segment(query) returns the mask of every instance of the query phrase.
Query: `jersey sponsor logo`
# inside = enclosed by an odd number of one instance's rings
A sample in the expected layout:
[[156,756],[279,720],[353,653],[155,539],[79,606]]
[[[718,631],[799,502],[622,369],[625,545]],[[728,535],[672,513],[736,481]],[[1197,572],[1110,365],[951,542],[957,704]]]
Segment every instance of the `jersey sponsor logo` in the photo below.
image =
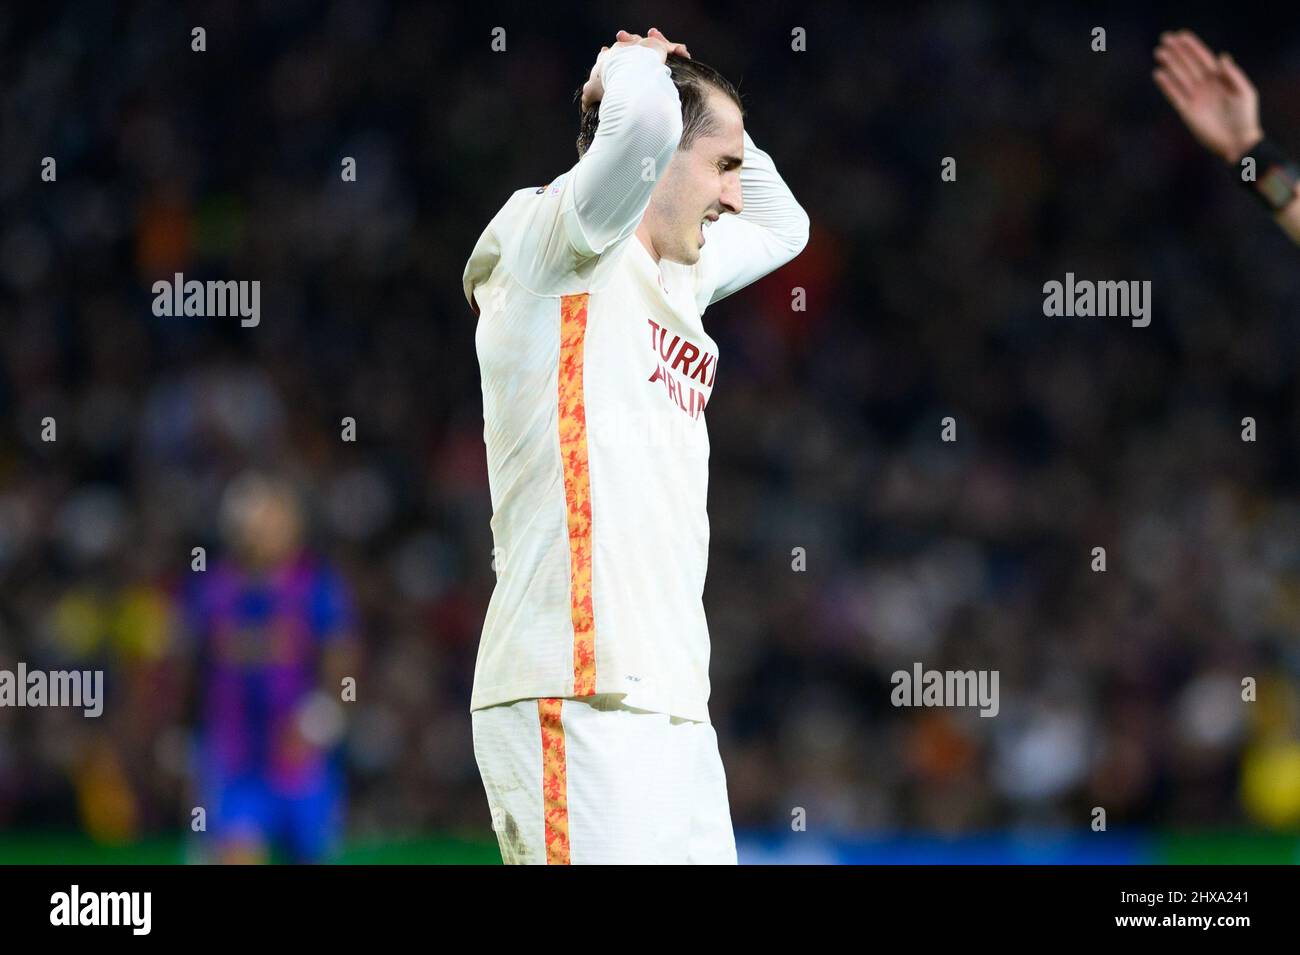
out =
[[[651,331],[652,349],[665,364],[657,362],[655,369],[647,379],[650,383],[662,381],[668,398],[684,413],[696,420],[707,405],[707,395],[692,384],[696,382],[703,388],[711,389],[716,375],[718,357],[676,333],[669,341],[666,328],[647,318]],[[679,372],[687,379],[682,382],[674,372]]]

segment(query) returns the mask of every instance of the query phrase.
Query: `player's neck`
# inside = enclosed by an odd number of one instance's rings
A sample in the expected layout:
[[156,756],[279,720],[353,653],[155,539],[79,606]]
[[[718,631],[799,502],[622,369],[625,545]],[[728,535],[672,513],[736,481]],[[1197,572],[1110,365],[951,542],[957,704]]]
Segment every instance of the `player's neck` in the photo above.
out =
[[648,228],[643,220],[636,230],[635,235],[650,255],[653,261],[657,264],[660,262],[660,256],[654,247],[649,235]]

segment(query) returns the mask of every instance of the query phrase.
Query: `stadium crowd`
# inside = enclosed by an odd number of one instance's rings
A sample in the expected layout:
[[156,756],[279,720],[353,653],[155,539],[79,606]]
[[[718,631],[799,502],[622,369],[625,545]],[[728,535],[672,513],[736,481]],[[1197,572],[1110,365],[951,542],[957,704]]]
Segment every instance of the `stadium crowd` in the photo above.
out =
[[[1295,378],[1300,279],[1293,248],[1183,130],[1150,81],[1151,48],[1175,7],[1108,16],[1106,53],[1092,52],[1089,17],[1049,8],[1010,18],[978,3],[957,2],[875,12],[840,3],[782,13],[764,5],[674,5],[670,33],[741,85],[749,127],[811,215],[812,241],[795,263],[704,313],[721,355],[710,419],[712,548],[705,600],[713,643],[711,702],[738,830],[787,830],[795,806],[821,831],[957,833],[1040,825],[1085,828],[1100,805],[1114,827],[1300,827],[1300,399]],[[195,545],[219,552],[218,503],[230,480],[252,466],[292,475],[309,506],[311,548],[344,575],[356,604],[361,653],[343,750],[352,838],[449,831],[487,839],[490,821],[471,746],[468,704],[478,633],[495,579],[473,318],[460,291],[461,269],[480,230],[512,190],[548,182],[575,162],[576,91],[597,50],[621,24],[597,7],[567,19],[343,0],[330,4],[117,8],[84,2],[0,17],[5,145],[0,194],[0,666],[104,667],[109,690],[104,715],[0,708],[0,832],[75,827],[106,843],[183,830],[189,819],[201,661],[179,605]],[[1270,134],[1300,150],[1300,58],[1282,35],[1252,35],[1225,14],[1195,24],[1256,77]],[[1042,284],[1065,275],[1153,282],[1153,322],[1043,316]],[[149,286],[174,275],[261,281],[262,320],[154,317]],[[1000,671],[1000,713],[891,706],[892,672],[926,667]],[[206,27],[206,52],[190,50],[192,26]],[[807,52],[791,51],[792,27],[807,29]],[[944,156],[957,159],[957,181],[940,180]],[[56,181],[40,179],[44,156],[57,159]],[[495,25],[505,26],[507,50],[490,49]]]

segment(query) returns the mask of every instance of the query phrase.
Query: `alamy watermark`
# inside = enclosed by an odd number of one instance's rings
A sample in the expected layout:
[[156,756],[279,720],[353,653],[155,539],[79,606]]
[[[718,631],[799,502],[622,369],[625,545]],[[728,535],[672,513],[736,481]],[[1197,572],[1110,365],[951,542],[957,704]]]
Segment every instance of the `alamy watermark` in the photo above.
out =
[[895,689],[891,692],[891,703],[897,707],[955,707],[980,706],[980,717],[995,717],[999,711],[999,670],[964,671],[946,670],[924,670],[921,663],[916,662],[911,672],[903,670],[895,671],[890,677]]
[[50,924],[54,926],[130,926],[134,935],[149,935],[151,930],[151,909],[152,893],[148,891],[84,892],[74,883],[68,892],[57,892],[51,895]]
[[99,717],[103,709],[103,671],[53,671],[29,670],[24,662],[19,662],[16,671],[0,670],[0,707],[81,707],[86,717]]
[[1043,313],[1049,317],[1130,317],[1132,327],[1147,327],[1151,322],[1151,280],[1109,281],[1075,280],[1074,272],[1066,272],[1065,283],[1051,279],[1043,285],[1044,300]]
[[159,280],[151,286],[155,296],[152,308],[154,315],[160,317],[225,317],[240,316],[242,327],[256,327],[260,322],[260,280],[199,281],[195,280],[186,281],[182,273],[175,273],[173,281]]

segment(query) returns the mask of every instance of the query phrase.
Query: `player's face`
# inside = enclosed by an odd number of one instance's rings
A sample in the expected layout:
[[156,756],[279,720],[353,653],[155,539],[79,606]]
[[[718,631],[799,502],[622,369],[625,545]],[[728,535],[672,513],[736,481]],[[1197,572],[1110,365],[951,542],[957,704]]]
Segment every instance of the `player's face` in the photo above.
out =
[[707,240],[707,220],[714,220],[726,213],[739,214],[743,207],[740,170],[744,149],[743,119],[738,107],[722,93],[710,90],[709,105],[717,127],[714,133],[697,137],[689,150],[678,150],[652,194],[645,216],[651,240],[660,258],[689,265],[696,263]]
[[260,489],[243,502],[236,532],[236,548],[244,562],[253,567],[272,567],[291,556],[299,544],[301,532],[301,520],[296,503],[288,493],[269,489]]

